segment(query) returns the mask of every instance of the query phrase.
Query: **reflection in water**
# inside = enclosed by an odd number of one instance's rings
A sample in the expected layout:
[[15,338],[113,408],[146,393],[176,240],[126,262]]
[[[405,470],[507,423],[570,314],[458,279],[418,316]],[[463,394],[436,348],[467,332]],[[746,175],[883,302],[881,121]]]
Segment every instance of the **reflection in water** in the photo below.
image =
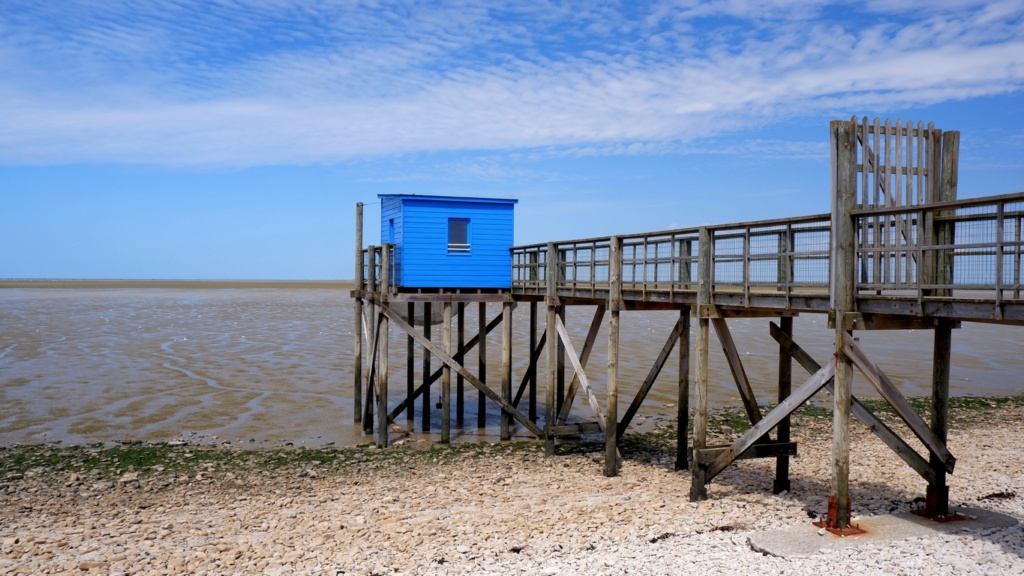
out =
[[[316,287],[266,288],[11,288],[0,290],[0,440],[0,445],[54,441],[85,443],[119,440],[165,440],[181,438],[256,447],[292,442],[298,445],[351,444],[366,441],[352,421],[352,385],[353,307],[346,290]],[[951,386],[953,395],[1008,395],[1024,393],[1024,377],[1020,371],[1019,328],[968,324],[955,332]],[[931,331],[926,331],[860,332],[862,346],[908,396],[930,394]],[[678,314],[669,312],[624,312],[621,318],[620,415],[659,354]],[[761,402],[773,400],[778,347],[768,335],[767,319],[729,321],[747,373]],[[832,337],[824,316],[804,315],[795,321],[795,339],[822,364],[832,356]],[[718,407],[740,405],[718,341],[712,335],[710,402]],[[640,415],[673,414],[679,361],[668,361]],[[518,386],[527,368],[528,306],[520,305],[514,313],[514,384]],[[405,338],[393,329],[391,350],[392,390],[405,389]],[[607,353],[603,331],[588,364],[588,377],[601,396]],[[567,328],[581,346],[594,308],[576,307],[568,309]],[[500,336],[496,330],[489,338],[489,383],[499,383]],[[491,405],[488,430],[467,430],[462,437],[496,436],[497,413]],[[476,392],[467,383],[466,422],[476,423]],[[857,396],[874,396],[869,384],[861,378],[854,387]],[[476,306],[467,306],[466,327],[476,327]],[[582,419],[590,416],[582,397],[573,409]],[[475,349],[464,362],[473,370],[478,365]],[[439,385],[432,389],[431,407],[436,405]],[[419,376],[422,368],[418,356],[412,367]],[[488,312],[491,318],[501,312],[493,305]],[[798,366],[794,368],[795,381],[802,381]],[[434,326],[434,338],[440,341],[440,327]]]

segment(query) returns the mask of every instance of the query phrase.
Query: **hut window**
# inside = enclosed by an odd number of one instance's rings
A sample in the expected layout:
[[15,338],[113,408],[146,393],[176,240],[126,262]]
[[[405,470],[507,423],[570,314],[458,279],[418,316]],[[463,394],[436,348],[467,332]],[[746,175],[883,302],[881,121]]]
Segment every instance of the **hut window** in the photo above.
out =
[[448,252],[467,252],[470,250],[469,237],[469,219],[465,218],[448,218]]

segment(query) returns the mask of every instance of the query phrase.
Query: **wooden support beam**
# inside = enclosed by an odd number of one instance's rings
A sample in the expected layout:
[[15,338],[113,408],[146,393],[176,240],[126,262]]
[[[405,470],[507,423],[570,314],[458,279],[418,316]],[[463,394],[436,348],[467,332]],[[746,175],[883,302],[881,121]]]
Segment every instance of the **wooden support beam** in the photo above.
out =
[[[422,365],[423,381],[422,388],[421,429],[423,433],[428,433],[431,428],[431,416],[432,410],[430,394],[430,388],[434,379],[431,378],[431,358],[429,350],[427,346],[422,346]],[[429,320],[432,314],[432,309],[431,302],[423,302],[423,309],[424,322],[423,331],[423,337],[429,341],[432,337],[432,328]]]
[[[512,394],[512,304],[507,302],[502,304],[502,360],[501,395],[503,400],[511,406]],[[511,433],[510,426],[512,422],[508,412],[502,411],[500,423],[500,440],[507,441],[511,439]]]
[[[689,369],[690,347],[690,315],[691,311],[689,307],[685,307],[679,311],[680,319],[684,324],[677,347],[678,353],[678,390],[677,413],[677,442],[675,470],[688,469],[689,400]],[[687,267],[687,281],[689,278],[689,268]]]
[[684,327],[688,326],[688,317],[680,316],[669,335],[653,365],[618,425],[617,435],[621,438],[653,386],[665,363],[668,359],[674,346],[681,336]]
[[[362,399],[363,337],[362,323],[363,309],[363,301],[362,297],[356,297],[354,305],[354,320],[355,324],[353,332],[354,336],[353,367],[353,409],[354,423],[362,423]],[[362,249],[363,243],[363,203],[357,201],[356,205],[355,230],[355,272],[354,276],[356,289],[362,290],[364,277]]]
[[742,364],[740,357],[725,319],[720,317],[710,319],[721,344],[746,412],[752,424],[759,422],[762,416],[755,396]]
[[[521,382],[512,404],[518,408],[522,398],[529,385],[535,388],[531,391],[535,393],[537,365],[540,357],[545,349],[546,337],[546,332],[540,334],[539,340],[534,339],[535,343],[532,348],[532,352],[530,356],[530,366]],[[536,397],[534,401],[533,411],[536,412]],[[530,419],[536,421],[535,413]]]
[[696,313],[697,319],[695,354],[695,362],[697,407],[694,417],[693,463],[690,496],[690,501],[701,501],[707,499],[707,466],[699,463],[698,458],[699,452],[707,447],[708,396],[709,364],[708,344],[710,333],[710,320],[708,316],[712,302],[711,288],[712,276],[712,236],[707,227],[701,227],[699,233],[698,256],[698,296]]
[[830,127],[832,214],[830,241],[830,271],[832,276],[830,286],[830,314],[834,319],[836,358],[834,367],[835,383],[833,398],[833,437],[831,491],[827,527],[840,532],[850,529],[851,505],[849,490],[850,456],[850,410],[853,381],[853,368],[844,351],[843,344],[853,336],[841,324],[844,314],[855,311],[856,287],[856,230],[851,212],[856,207],[857,193],[857,151],[855,122],[833,121]]
[[745,433],[733,444],[708,465],[707,472],[707,481],[711,480],[773,428],[784,418],[790,414],[817,392],[834,376],[836,366],[830,365],[823,368],[813,375],[794,392]]
[[[602,323],[606,307],[602,304],[597,306],[586,338],[578,360],[579,365],[585,370]],[[574,373],[557,418],[557,424],[564,424],[567,420],[573,404],[580,382],[578,373]]]
[[844,351],[860,371],[892,407],[919,439],[942,463],[946,472],[952,473],[955,466],[956,459],[949,451],[944,442],[936,436],[924,421],[914,410],[908,401],[877,365],[872,362],[852,339],[844,342]]
[[[945,446],[948,435],[948,409],[951,343],[951,329],[946,326],[940,326],[935,329],[933,348],[933,364],[932,385],[931,430],[937,441]],[[931,518],[949,515],[949,489],[946,483],[946,471],[940,458],[934,453],[929,453],[929,467],[934,473],[934,478],[929,483],[926,494],[926,514]]]
[[[528,413],[531,420],[537,422],[537,362],[539,355],[537,332],[538,316],[538,303],[532,300],[529,304],[529,337],[530,361],[526,376],[523,382],[528,382]],[[522,394],[522,385],[514,403],[518,407],[519,399]]]
[[[478,306],[478,333],[485,335],[480,337],[478,343],[478,376],[479,380],[486,388],[487,374],[487,346],[485,325],[487,313],[487,302],[480,302]],[[486,395],[481,389],[478,394],[477,411],[477,427],[481,429],[486,427]]]
[[371,347],[368,359],[370,370],[367,376],[362,422],[363,426],[363,432],[369,434],[373,432],[374,409],[374,405],[376,397],[378,370],[379,365],[378,358],[378,350],[380,331],[379,327],[380,321],[380,316],[378,315],[376,321],[373,325]]
[[606,477],[617,476],[621,462],[621,456],[617,447],[618,439],[618,388],[619,330],[622,283],[622,238],[612,236],[610,240],[609,261],[609,302],[610,316],[608,330],[607,383],[606,405],[608,417],[605,428],[605,460],[604,473]]
[[579,380],[580,387],[583,391],[586,399],[598,422],[603,432],[606,429],[607,423],[605,416],[600,406],[597,398],[590,386],[589,381],[576,354],[565,327],[560,318],[556,318],[556,330],[559,337],[562,341],[568,353],[569,358]]
[[[416,387],[415,378],[415,341],[411,336],[407,336],[407,342],[406,359],[407,363],[406,370],[406,400],[404,403],[406,406],[406,419],[410,429],[414,429],[414,403],[409,401],[414,395]],[[415,304],[411,302],[407,304],[407,321],[411,326],[415,327]],[[427,322],[426,317],[423,321]]]
[[[450,443],[451,439],[451,369],[449,363],[444,363],[442,369],[441,400],[441,443]],[[443,317],[442,342],[445,355],[450,357],[452,353],[452,302],[444,302],[443,307]]]
[[[389,318],[387,314],[382,314],[378,328],[381,335],[378,354],[379,370],[377,396],[378,401],[377,448],[386,448],[388,444],[388,437],[389,429],[387,419],[388,410],[387,406],[388,398],[389,370]],[[390,285],[390,244],[383,244],[381,252],[381,274],[382,292],[388,292]],[[378,307],[383,311],[391,312],[386,302],[382,302]]]
[[[738,460],[768,458],[787,458],[797,455],[797,442],[783,442],[775,441],[766,443],[755,443],[734,459]],[[707,465],[713,462],[732,448],[724,444],[723,446],[710,446],[700,451],[699,456],[700,463]]]
[[[778,385],[778,403],[785,401],[791,393],[792,385],[792,357],[787,347],[780,345],[779,350]],[[773,493],[778,494],[790,490],[789,467],[789,455],[780,455],[776,462],[776,477],[773,484]],[[790,416],[785,416],[779,423],[777,430],[777,440],[784,443],[790,441]],[[781,317],[780,322],[782,332],[792,339],[793,327],[793,317]]]
[[[465,341],[465,303],[460,301],[457,305],[457,348],[458,352],[455,356],[456,361],[460,364],[465,364],[464,357],[466,348]],[[460,429],[464,428],[465,397],[464,396],[464,377],[459,373],[456,380],[456,427]]]
[[490,389],[467,369],[458,363],[435,344],[414,332],[408,324],[389,309],[383,307],[383,312],[388,315],[397,327],[408,333],[412,333],[420,344],[427,347],[433,355],[458,373],[462,373],[466,380],[503,409],[509,412],[521,424],[539,437],[544,437],[544,431],[532,422],[497,394]]
[[545,442],[545,454],[549,456],[554,455],[554,446],[555,436],[553,431],[556,423],[556,358],[557,352],[556,321],[558,300],[557,289],[558,270],[557,253],[554,242],[549,242],[546,247],[545,259],[546,307],[546,334],[552,336],[547,340],[546,355],[546,397],[545,420],[546,431]]
[[[876,416],[861,402],[855,397],[851,395],[851,413],[912,468],[930,482],[933,477],[933,473],[927,461],[923,458],[895,432]],[[792,357],[806,370],[812,374],[822,368],[818,363],[776,325],[771,323],[771,336],[788,350]],[[829,393],[834,394],[834,382],[829,382],[825,386]]]
[[554,436],[578,436],[584,434],[598,433],[603,432],[603,427],[597,422],[586,422],[584,423],[577,423],[558,425],[552,428]]

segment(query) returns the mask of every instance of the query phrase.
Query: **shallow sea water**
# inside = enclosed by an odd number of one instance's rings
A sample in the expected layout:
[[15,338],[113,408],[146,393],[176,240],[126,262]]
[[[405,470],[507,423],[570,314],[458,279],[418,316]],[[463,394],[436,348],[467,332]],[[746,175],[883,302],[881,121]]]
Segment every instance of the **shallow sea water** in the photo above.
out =
[[[353,422],[352,388],[353,306],[347,288],[308,286],[270,287],[122,287],[0,288],[0,445],[47,442],[86,443],[132,440],[155,441],[182,439],[257,448],[284,445],[350,445],[371,440]],[[953,336],[954,350],[950,389],[953,395],[1010,395],[1024,393],[1024,360],[1020,343],[1024,328],[965,323]],[[860,332],[862,346],[907,396],[930,394],[931,331]],[[620,416],[646,376],[679,315],[673,312],[624,312],[621,317]],[[730,327],[760,402],[773,400],[778,348],[768,334],[768,320],[731,320]],[[672,355],[636,420],[649,423],[671,418],[677,401],[678,360]],[[824,316],[806,315],[795,319],[795,339],[821,363],[831,358],[831,335]],[[716,406],[741,406],[716,337],[711,336],[711,403]],[[527,366],[528,306],[520,305],[514,313],[514,386],[520,385]],[[393,328],[390,343],[392,407],[406,387],[406,338]],[[456,432],[459,439],[497,438],[498,411],[489,404],[487,429],[476,430],[477,392],[467,384],[466,423],[474,428]],[[588,376],[602,400],[607,347],[602,330],[587,368]],[[582,345],[594,308],[569,308],[566,324],[577,346]],[[497,330],[487,338],[488,382],[495,388],[499,381],[500,335]],[[430,399],[434,438],[440,422],[436,385]],[[477,305],[467,306],[467,339],[477,324]],[[584,421],[590,417],[585,400],[578,398],[572,412]],[[853,393],[865,397],[875,396],[869,384],[860,378]],[[543,415],[543,383],[538,387],[538,412]],[[467,356],[466,365],[476,371],[476,351]],[[421,399],[416,402],[416,430],[420,430]],[[794,385],[806,377],[794,366]],[[418,376],[422,369],[417,348],[414,370]],[[501,312],[494,304],[486,311],[490,318]],[[407,426],[404,414],[396,422]]]

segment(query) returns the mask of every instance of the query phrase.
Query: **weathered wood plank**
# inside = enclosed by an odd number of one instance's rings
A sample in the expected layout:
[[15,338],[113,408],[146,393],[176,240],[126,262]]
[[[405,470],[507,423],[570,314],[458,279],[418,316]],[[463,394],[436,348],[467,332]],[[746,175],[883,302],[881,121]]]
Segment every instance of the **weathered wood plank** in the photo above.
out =
[[[766,443],[756,443],[735,458],[735,460],[770,458],[786,458],[797,455],[797,442],[781,442],[775,441]],[[706,465],[712,463],[723,454],[732,448],[727,445],[725,446],[710,446],[704,449],[700,450],[699,455],[700,462]]]
[[577,423],[557,425],[552,428],[552,433],[556,436],[578,436],[584,434],[600,433],[604,430],[598,422],[585,422],[583,423]]

